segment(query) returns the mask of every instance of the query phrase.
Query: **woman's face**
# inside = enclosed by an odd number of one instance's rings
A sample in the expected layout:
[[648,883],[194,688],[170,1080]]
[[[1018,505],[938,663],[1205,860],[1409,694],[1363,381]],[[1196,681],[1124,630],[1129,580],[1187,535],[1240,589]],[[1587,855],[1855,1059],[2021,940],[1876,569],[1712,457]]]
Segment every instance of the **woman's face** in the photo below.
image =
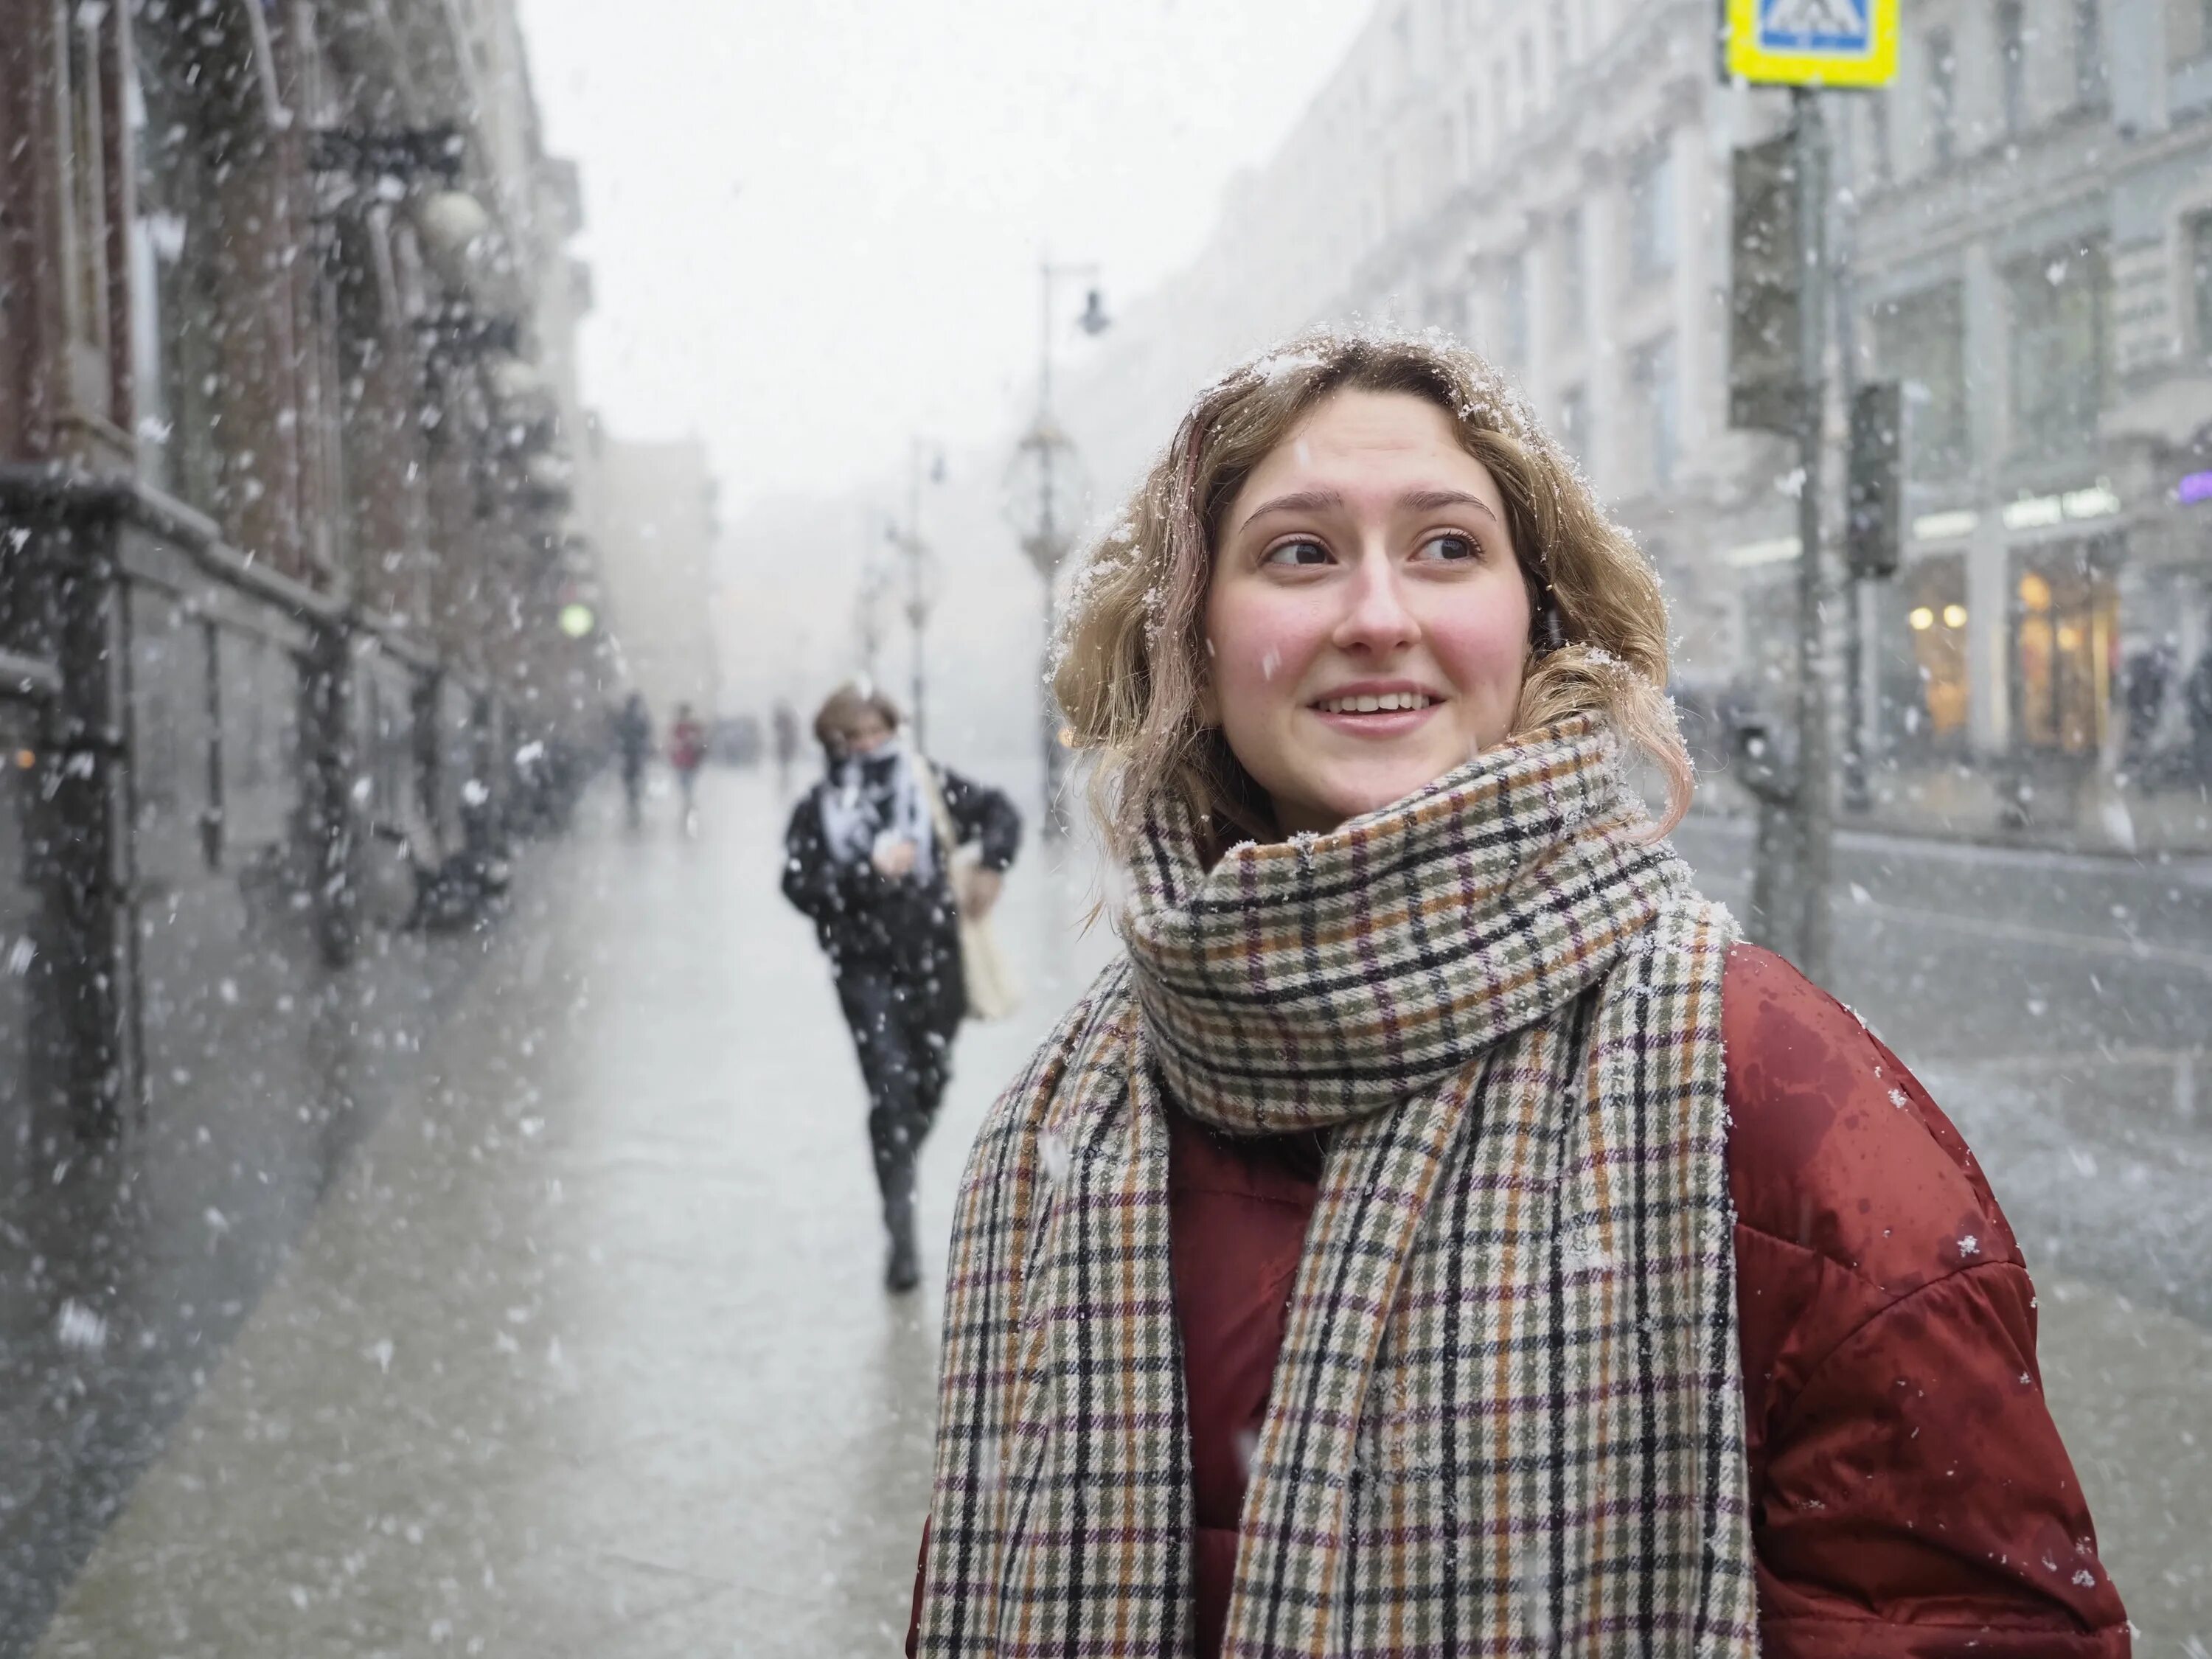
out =
[[1503,740],[1511,728],[1528,657],[1532,611],[1497,483],[1486,468],[1462,448],[1444,411],[1417,395],[1344,390],[1328,397],[1254,471],[1232,501],[1221,532],[1205,619],[1212,667],[1207,708],[1239,762],[1269,796],[1284,833],[1331,830],[1347,818],[1395,802]]

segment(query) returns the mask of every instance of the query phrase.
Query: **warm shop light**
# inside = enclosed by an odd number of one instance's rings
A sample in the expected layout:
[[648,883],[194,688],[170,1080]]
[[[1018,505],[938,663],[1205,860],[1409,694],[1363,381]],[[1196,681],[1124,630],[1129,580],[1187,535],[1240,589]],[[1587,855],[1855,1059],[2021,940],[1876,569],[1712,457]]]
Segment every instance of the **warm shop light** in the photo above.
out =
[[2048,581],[2039,574],[2031,572],[2022,576],[2018,586],[2018,594],[2023,606],[2032,611],[2048,611],[2051,601],[2051,591]]
[[1942,612],[1942,620],[1946,627],[1954,629],[1963,628],[1967,621],[1967,611],[1964,605],[1954,603],[1945,606]]
[[27,748],[19,748],[15,753],[15,763],[18,769],[27,770],[35,766],[37,758],[34,751]]
[[1924,631],[1932,627],[1935,620],[1935,614],[1931,608],[1924,605],[1915,608],[1909,612],[1907,619],[1911,629],[1916,631]]

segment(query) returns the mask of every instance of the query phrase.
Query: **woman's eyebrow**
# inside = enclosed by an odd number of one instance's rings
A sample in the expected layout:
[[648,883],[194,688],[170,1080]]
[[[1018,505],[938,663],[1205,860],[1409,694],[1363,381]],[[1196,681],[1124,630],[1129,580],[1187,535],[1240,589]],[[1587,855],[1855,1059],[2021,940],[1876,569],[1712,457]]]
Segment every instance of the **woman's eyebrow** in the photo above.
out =
[[1426,511],[1456,506],[1470,507],[1479,510],[1495,523],[1498,522],[1497,514],[1488,504],[1480,498],[1466,492],[1445,489],[1417,491],[1401,497],[1400,505],[1405,508],[1416,511]]
[[1331,489],[1286,493],[1264,502],[1248,514],[1240,528],[1247,527],[1263,516],[1277,513],[1323,511],[1342,507],[1345,500],[1340,492]]

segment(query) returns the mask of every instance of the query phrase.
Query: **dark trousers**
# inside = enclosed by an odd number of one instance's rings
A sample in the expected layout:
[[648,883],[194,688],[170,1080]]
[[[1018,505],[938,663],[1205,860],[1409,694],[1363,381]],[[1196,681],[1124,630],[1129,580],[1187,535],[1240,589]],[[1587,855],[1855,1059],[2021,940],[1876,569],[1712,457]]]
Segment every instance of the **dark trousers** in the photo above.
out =
[[911,1213],[917,1154],[932,1126],[949,1078],[951,1048],[959,1014],[908,975],[887,966],[854,964],[839,974],[837,987],[842,1010],[853,1036],[871,1103],[868,1121],[874,1164],[888,1220],[896,1226],[893,1212]]

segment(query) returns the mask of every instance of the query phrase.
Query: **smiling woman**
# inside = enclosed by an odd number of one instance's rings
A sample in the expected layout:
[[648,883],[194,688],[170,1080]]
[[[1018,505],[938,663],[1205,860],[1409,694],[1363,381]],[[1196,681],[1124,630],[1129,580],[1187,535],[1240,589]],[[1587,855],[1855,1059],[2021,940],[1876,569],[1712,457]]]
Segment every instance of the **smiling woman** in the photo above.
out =
[[1893,1053],[1699,894],[1626,774],[1624,738],[1661,764],[1680,815],[1691,780],[1664,699],[1665,614],[1653,572],[1527,414],[1474,356],[1438,340],[1321,336],[1243,367],[1203,392],[1079,589],[1057,684],[1077,741],[1097,758],[1108,844],[1127,868],[1115,920],[1125,949],[992,1109],[964,1177],[948,1271],[935,1483],[909,1650],[927,1655],[1433,1655],[2116,1656],[2129,1633],[2035,1374],[2033,1294],[2005,1218],[1955,1131]]
[[[1170,793],[1221,832],[1261,836],[1325,828],[1393,800],[1520,730],[1533,730],[1573,713],[1601,711],[1667,778],[1669,826],[1688,806],[1691,771],[1666,700],[1666,611],[1654,574],[1626,534],[1607,520],[1571,465],[1495,373],[1472,355],[1414,342],[1316,336],[1259,361],[1206,389],[1085,573],[1055,684],[1078,744],[1092,755],[1094,798],[1114,845],[1126,852],[1153,801]],[[1352,696],[1426,696],[1434,712],[1368,723],[1312,704]]]

